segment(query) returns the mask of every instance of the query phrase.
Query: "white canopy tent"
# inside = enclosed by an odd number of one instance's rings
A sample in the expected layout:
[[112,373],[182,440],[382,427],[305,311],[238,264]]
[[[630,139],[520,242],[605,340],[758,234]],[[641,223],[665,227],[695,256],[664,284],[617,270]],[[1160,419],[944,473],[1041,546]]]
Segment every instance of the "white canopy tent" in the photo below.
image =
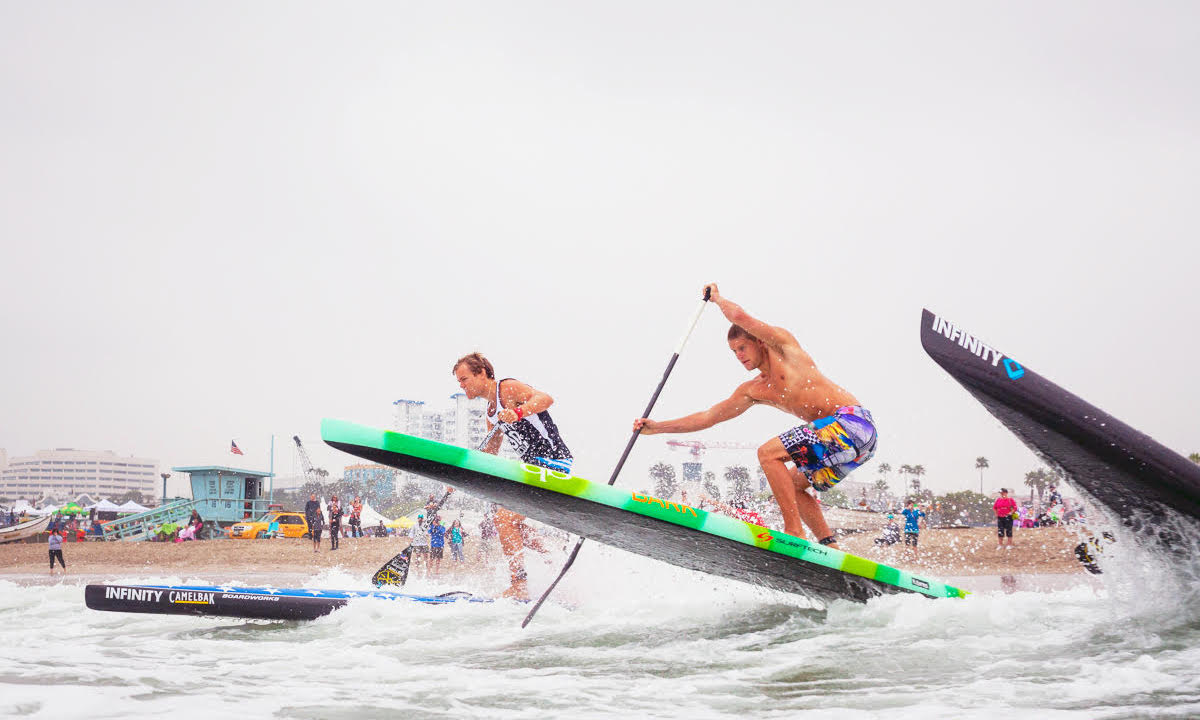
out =
[[373,527],[377,527],[380,522],[387,523],[391,521],[372,508],[369,503],[364,503],[361,516],[362,527],[365,529]]
[[103,499],[93,505],[87,507],[86,509],[93,510],[93,509],[97,512],[121,512],[121,507],[107,499]]
[[146,511],[150,508],[141,505],[131,500],[119,506],[117,511],[125,513],[137,513]]

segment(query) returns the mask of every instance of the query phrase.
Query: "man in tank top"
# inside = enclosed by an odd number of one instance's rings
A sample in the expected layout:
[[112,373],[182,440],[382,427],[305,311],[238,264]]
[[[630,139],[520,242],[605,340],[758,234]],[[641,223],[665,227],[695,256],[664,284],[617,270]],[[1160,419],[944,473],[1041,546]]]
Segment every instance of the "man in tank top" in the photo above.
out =
[[[498,426],[500,431],[492,435],[483,450],[492,454],[497,454],[505,437],[525,463],[563,472],[570,472],[573,458],[548,411],[554,401],[552,397],[518,380],[509,378],[497,380],[492,364],[478,352],[459,358],[452,369],[460,387],[469,399],[483,397],[489,400],[486,416],[488,431]],[[495,524],[502,549],[508,559],[512,583],[502,596],[525,600],[529,599],[523,553],[526,545],[541,549],[522,515],[497,507],[495,514]]]
[[836,538],[825,521],[818,499],[806,492],[809,487],[824,492],[874,455],[877,439],[873,418],[853,395],[830,380],[818,370],[813,360],[790,332],[752,317],[738,305],[720,295],[715,284],[705,286],[711,300],[732,324],[727,336],[729,347],[744,368],[760,374],[737,387],[731,396],[708,409],[675,420],[655,421],[643,417],[634,421],[634,429],[644,434],[695,432],[739,416],[754,405],[770,405],[806,422],[766,441],[758,450],[758,458],[783,515],[785,533],[804,538],[803,525],[808,525],[820,543],[836,547]]

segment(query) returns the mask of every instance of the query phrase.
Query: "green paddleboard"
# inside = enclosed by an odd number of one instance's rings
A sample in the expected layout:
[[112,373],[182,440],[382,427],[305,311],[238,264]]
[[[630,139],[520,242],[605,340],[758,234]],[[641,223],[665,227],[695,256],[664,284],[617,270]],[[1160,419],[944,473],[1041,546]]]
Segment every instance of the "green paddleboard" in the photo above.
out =
[[966,592],[929,577],[920,576],[774,530],[636,492],[469,449],[328,418],[322,422],[322,437],[329,445],[353,455],[433,479],[565,531],[580,536],[675,565],[826,601],[841,599],[864,601],[883,594],[907,591],[938,598],[966,596]]

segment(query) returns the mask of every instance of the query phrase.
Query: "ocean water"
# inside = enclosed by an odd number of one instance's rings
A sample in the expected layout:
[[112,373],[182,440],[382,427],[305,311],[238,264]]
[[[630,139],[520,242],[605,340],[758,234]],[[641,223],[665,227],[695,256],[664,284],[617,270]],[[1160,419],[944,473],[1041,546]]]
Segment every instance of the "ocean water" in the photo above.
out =
[[[1200,585],[1195,568],[1128,545],[1109,551],[1101,583],[1060,582],[1061,590],[1023,591],[1019,579],[989,584],[1008,589],[976,593],[963,600],[932,600],[913,595],[818,607],[800,599],[680,569],[589,543],[557,595],[526,630],[519,628],[528,606],[509,602],[433,606],[362,600],[315,622],[282,622],[109,613],[88,610],[82,601],[85,581],[248,584],[239,575],[194,577],[135,576],[67,579],[50,584],[0,581],[0,717],[163,717],[399,718],[415,712],[424,718],[777,717],[832,718],[1071,718],[1200,717]],[[304,587],[369,588],[363,577],[336,572],[299,581]],[[451,584],[409,581],[413,591],[492,590],[495,577]],[[534,589],[545,585],[557,568],[554,558],[531,569]]]

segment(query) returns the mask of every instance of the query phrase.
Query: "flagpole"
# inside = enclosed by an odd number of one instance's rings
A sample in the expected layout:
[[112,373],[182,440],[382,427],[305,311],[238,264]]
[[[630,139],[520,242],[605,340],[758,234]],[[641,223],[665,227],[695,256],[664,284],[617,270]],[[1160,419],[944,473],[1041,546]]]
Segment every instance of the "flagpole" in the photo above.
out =
[[270,452],[270,462],[269,499],[268,497],[269,502],[268,509],[273,502],[273,489],[274,469],[273,471],[274,463],[274,434],[271,435]]

